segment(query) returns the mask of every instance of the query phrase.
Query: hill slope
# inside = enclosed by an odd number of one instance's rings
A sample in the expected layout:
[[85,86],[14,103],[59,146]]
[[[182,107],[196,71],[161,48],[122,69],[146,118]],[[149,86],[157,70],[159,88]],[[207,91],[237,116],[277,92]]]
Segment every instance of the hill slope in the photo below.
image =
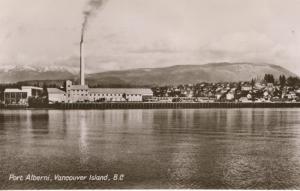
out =
[[[268,64],[238,63],[210,63],[212,64],[198,65],[182,65],[160,68],[147,68],[118,71],[113,71],[90,74],[86,76],[88,84],[92,86],[95,85],[100,85],[108,87],[127,86],[143,86],[160,85],[183,84],[202,82],[220,82],[224,81],[228,82],[239,81],[248,81],[255,77],[261,79],[266,74],[273,74],[276,79],[279,75],[296,76],[296,75],[280,66]],[[75,73],[62,68],[53,70],[49,70],[32,68],[25,68],[19,67],[6,71],[0,71],[0,83],[16,82],[23,81],[47,81],[73,79],[78,79],[79,76]]]
[[[101,84],[109,79],[113,80],[117,83],[122,82],[128,84],[140,86],[143,85],[156,85],[179,84],[185,84],[201,82],[220,82],[224,81],[228,82],[241,81],[248,81],[254,78],[263,78],[266,73],[273,74],[277,79],[280,75],[293,76],[297,76],[289,71],[277,65],[263,64],[241,63],[211,63],[213,64],[197,65],[180,65],[162,68],[144,69],[137,69],[122,71],[114,71],[92,74],[88,75],[88,79],[92,82],[96,82]],[[112,80],[110,83],[114,83]]]

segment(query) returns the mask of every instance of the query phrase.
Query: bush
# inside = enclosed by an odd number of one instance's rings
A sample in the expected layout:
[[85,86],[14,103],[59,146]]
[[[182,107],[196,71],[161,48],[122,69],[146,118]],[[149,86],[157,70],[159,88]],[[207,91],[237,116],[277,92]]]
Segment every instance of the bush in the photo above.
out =
[[48,106],[48,101],[47,97],[29,97],[28,99],[28,103],[29,107],[36,108],[43,108]]

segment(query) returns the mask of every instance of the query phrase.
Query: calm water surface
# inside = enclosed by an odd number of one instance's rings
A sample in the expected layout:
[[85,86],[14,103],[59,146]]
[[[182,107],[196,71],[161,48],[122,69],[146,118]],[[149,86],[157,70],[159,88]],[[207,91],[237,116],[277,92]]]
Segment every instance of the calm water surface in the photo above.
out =
[[[300,109],[184,109],[180,110],[78,110],[71,111],[55,110],[0,110],[0,189],[71,188],[235,188],[291,189],[300,188]],[[125,181],[84,181],[60,182],[56,181],[48,182],[14,182],[7,179],[11,173],[18,175],[34,174],[39,175],[102,175],[125,174]]]

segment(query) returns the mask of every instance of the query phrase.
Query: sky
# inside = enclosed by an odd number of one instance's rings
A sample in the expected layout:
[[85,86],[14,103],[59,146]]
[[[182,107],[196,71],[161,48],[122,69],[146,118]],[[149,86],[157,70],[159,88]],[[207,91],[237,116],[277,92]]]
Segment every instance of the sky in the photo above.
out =
[[[300,75],[300,67],[298,63],[300,59],[300,0],[150,0],[108,0],[89,21],[85,42],[85,56],[87,72],[98,72],[110,70],[121,70],[133,68],[146,68],[194,64],[199,65],[214,62],[246,62],[278,64]],[[77,70],[79,65],[79,52],[80,32],[83,19],[83,13],[87,8],[88,0],[0,0],[0,68],[9,68],[17,66],[64,67]]]

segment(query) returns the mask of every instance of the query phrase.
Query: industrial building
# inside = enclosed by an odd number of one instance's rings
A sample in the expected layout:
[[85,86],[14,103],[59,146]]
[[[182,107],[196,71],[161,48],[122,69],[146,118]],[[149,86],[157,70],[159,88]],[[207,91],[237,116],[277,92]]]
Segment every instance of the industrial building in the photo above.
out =
[[21,89],[14,89],[8,88],[4,90],[4,103],[7,104],[14,104],[27,105],[28,103],[28,98],[31,97],[37,97],[41,95],[43,91],[43,89],[38,87],[26,86],[22,86]]
[[66,92],[56,88],[49,88],[47,89],[48,95],[48,99],[50,103],[54,103],[59,102],[57,103],[67,102],[67,99]]
[[124,101],[135,102],[140,102],[148,98],[153,96],[153,93],[151,89],[137,88],[90,88],[86,85],[73,85],[71,81],[67,81],[66,84],[65,91],[55,88],[47,88],[48,93],[48,97],[49,103],[65,103],[88,102],[120,102]]
[[140,102],[147,98],[152,97],[153,93],[151,89],[137,88],[89,88],[85,83],[85,71],[84,52],[84,48],[83,37],[80,42],[80,85],[74,85],[70,80],[66,81],[66,85],[65,90],[54,88],[47,88],[49,103],[65,103],[88,102],[118,102],[125,101],[136,102]]

